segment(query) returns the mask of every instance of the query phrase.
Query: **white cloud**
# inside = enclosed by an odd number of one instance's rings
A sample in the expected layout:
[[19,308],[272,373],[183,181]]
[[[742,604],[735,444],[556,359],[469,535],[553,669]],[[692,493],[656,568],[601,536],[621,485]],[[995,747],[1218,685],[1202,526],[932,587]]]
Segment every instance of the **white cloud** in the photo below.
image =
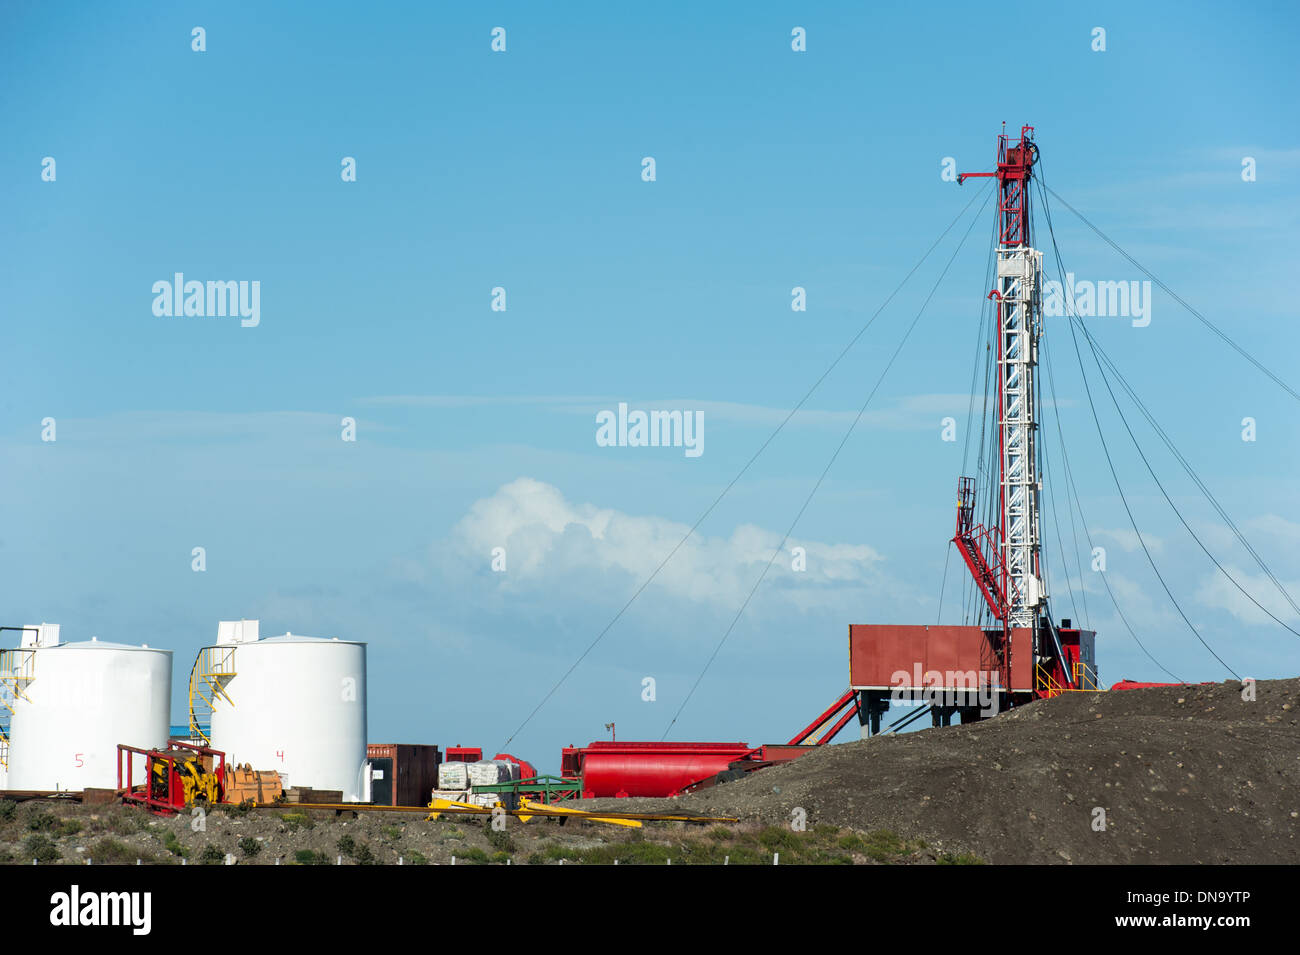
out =
[[[1276,622],[1221,573],[1216,570],[1206,575],[1196,593],[1197,602],[1205,606],[1224,610],[1243,623],[1276,626]],[[1273,583],[1263,574],[1250,574],[1233,565],[1225,565],[1225,569],[1250,596],[1277,618],[1294,627],[1300,619]],[[1300,603],[1300,581],[1289,581],[1279,578],[1288,593]]]
[[1269,514],[1254,518],[1246,522],[1247,528],[1256,531],[1275,537],[1285,543],[1300,543],[1300,524],[1286,519],[1275,514]]
[[[689,526],[663,517],[633,515],[613,509],[569,502],[558,488],[524,476],[501,487],[491,496],[475,502],[453,529],[452,541],[456,548],[486,566],[493,547],[506,548],[507,570],[501,577],[502,587],[528,587],[553,581],[594,580],[611,572],[624,574],[638,584],[650,576],[686,535]],[[751,525],[740,525],[727,537],[709,537],[697,532],[680,547],[656,577],[654,586],[667,595],[735,609],[740,606],[780,541],[781,534]],[[791,539],[764,579],[766,588],[788,594],[791,605],[805,605],[807,592],[882,583],[882,555],[867,545]],[[806,550],[807,570],[798,574],[791,569],[791,548],[798,546]]]

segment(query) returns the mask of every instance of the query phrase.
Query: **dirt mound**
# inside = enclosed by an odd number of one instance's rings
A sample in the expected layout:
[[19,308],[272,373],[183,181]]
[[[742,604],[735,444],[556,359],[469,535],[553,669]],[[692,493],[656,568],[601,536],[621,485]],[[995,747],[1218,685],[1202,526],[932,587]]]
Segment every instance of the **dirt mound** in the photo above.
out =
[[[787,825],[798,808],[806,811],[808,826],[827,823],[863,831],[887,829],[950,852],[968,852],[994,863],[1300,863],[1300,680],[1259,681],[1254,701],[1243,700],[1240,683],[1068,695],[1035,703],[981,723],[871,739],[827,747],[786,765],[769,768],[742,780],[670,801],[675,808]],[[626,810],[663,806],[663,800],[617,800]]]

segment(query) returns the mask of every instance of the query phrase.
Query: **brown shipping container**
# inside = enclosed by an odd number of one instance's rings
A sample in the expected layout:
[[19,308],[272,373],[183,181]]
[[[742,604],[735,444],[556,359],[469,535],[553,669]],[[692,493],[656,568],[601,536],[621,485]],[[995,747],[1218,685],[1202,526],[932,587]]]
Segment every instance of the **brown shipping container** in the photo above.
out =
[[376,805],[409,806],[427,806],[431,798],[430,794],[437,784],[437,770],[440,760],[439,746],[420,744],[367,744],[367,755],[371,768],[371,802]]

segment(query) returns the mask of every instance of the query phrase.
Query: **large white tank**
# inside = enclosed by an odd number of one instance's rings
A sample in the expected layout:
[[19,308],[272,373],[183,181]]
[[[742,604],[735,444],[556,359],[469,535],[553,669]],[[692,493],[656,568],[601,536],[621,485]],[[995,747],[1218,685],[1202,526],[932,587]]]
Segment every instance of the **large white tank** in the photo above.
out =
[[220,624],[218,646],[206,649],[222,690],[213,698],[210,735],[212,747],[225,753],[227,764],[249,764],[256,770],[276,770],[287,785],[342,791],[344,801],[368,801],[366,670],[366,644],[359,642],[290,635],[258,639],[256,621]]
[[[25,639],[19,649],[6,652],[5,678],[18,686],[10,728],[7,787],[18,790],[80,790],[88,788],[117,788],[118,743],[143,748],[165,748],[168,740],[172,666],[172,651],[103,641],[58,643],[57,627],[42,625],[39,638]],[[143,765],[137,757],[133,781],[143,781]]]

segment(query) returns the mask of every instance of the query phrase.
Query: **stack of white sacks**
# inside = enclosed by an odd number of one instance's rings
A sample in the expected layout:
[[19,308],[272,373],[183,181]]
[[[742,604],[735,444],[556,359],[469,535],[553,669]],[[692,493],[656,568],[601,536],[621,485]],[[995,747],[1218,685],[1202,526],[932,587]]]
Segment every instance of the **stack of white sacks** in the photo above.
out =
[[469,785],[490,785],[508,782],[519,779],[519,764],[506,760],[484,760],[468,764]]
[[470,789],[474,786],[493,785],[517,780],[521,778],[519,765],[509,760],[484,760],[472,763],[456,762],[441,763],[438,768],[438,791],[435,796],[490,807],[502,802],[509,808],[515,808],[515,798],[513,793],[473,793]]
[[442,791],[463,791],[468,789],[469,784],[468,764],[463,762],[445,762],[438,765],[438,789]]

